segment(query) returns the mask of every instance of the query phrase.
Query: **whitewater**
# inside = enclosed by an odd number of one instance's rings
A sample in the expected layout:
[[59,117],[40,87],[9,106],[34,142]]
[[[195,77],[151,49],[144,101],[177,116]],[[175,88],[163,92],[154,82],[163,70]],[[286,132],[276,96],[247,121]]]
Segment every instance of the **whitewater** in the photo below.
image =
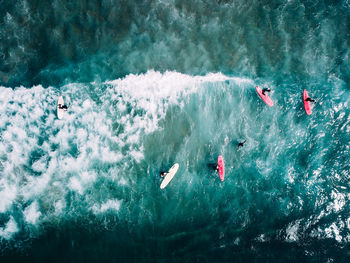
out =
[[[62,222],[88,217],[90,223],[102,216],[107,231],[117,221],[136,225],[161,224],[169,232],[181,222],[194,222],[203,217],[215,219],[210,225],[217,231],[219,248],[239,244],[247,229],[255,233],[250,239],[255,242],[269,242],[274,239],[281,239],[288,243],[302,241],[309,238],[322,239],[333,239],[341,244],[350,242],[350,219],[347,215],[349,197],[347,179],[349,175],[349,97],[341,95],[345,86],[337,79],[330,80],[330,85],[339,90],[337,97],[327,100],[327,94],[323,92],[312,116],[305,115],[300,92],[267,85],[275,91],[271,96],[276,102],[275,107],[269,108],[258,97],[253,79],[230,77],[219,73],[202,76],[191,76],[175,72],[162,73],[151,71],[141,75],[131,75],[113,81],[86,84],[74,83],[59,88],[37,86],[30,88],[1,88],[1,180],[1,211],[3,222],[0,233],[3,243],[18,242],[18,237],[37,238],[48,226],[61,228]],[[164,192],[159,190],[159,172],[170,167],[175,162],[180,163],[179,175]],[[216,173],[209,168],[220,153],[224,156],[226,163],[226,180],[221,184]],[[56,115],[57,98],[60,94],[64,96],[69,109],[62,121]],[[246,146],[238,152],[236,143],[243,138],[247,140]],[[267,230],[281,220],[281,224],[276,231]],[[229,241],[224,238],[232,235],[234,231],[235,241]],[[214,221],[221,217],[226,221],[224,225]],[[333,221],[324,220],[338,214]],[[271,213],[268,218],[262,217],[267,211]],[[236,225],[237,230],[229,230],[231,225]]]
[[[240,1],[223,0],[215,1],[191,0],[84,1],[56,0],[51,1],[3,0],[0,4],[0,262],[296,262],[348,262],[350,243],[350,139],[349,83],[350,79],[350,4],[348,0],[304,1],[300,0]],[[179,163],[179,170],[168,186],[161,190],[160,172],[168,170],[175,163]],[[255,86],[270,88],[274,107],[268,107],[256,93]],[[310,116],[305,113],[302,96],[304,88],[317,101]],[[214,168],[219,154],[225,158],[225,180],[221,182]],[[57,100],[61,94],[69,108],[62,120],[57,119]],[[247,140],[243,147],[238,149],[238,143]]]

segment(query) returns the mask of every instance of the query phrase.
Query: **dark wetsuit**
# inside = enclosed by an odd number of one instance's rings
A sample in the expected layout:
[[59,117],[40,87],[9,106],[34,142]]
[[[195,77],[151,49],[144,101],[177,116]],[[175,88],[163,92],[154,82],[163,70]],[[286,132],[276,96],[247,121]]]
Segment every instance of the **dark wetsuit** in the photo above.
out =
[[262,94],[265,95],[265,92],[271,92],[271,89],[269,88],[266,88],[262,89]]
[[312,102],[316,103],[316,100],[313,99],[309,97],[304,101]]
[[67,109],[69,108],[65,105],[63,105],[59,104],[58,107],[60,109],[68,110]]
[[245,141],[238,143],[238,148],[243,147],[245,142],[247,141],[245,139]]

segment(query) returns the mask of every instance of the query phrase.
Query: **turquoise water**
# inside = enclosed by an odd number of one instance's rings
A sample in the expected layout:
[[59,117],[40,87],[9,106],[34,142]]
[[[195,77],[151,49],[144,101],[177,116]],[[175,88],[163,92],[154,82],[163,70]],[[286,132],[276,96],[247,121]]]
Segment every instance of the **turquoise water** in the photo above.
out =
[[[56,1],[0,1],[0,262],[143,262],[280,262],[299,261],[322,262],[348,262],[350,258],[350,190],[350,133],[349,88],[350,2],[345,1]],[[179,171],[166,189],[160,190],[160,172],[168,169],[176,162],[180,164]],[[255,85],[272,88],[271,97],[275,104],[271,109],[257,96]],[[302,102],[302,92],[305,88],[317,101],[310,116],[306,116]],[[225,181],[221,182],[212,167],[219,154],[224,156],[226,167]],[[70,108],[62,121],[56,118],[56,103],[61,93]],[[247,139],[243,148],[238,150],[237,143]]]

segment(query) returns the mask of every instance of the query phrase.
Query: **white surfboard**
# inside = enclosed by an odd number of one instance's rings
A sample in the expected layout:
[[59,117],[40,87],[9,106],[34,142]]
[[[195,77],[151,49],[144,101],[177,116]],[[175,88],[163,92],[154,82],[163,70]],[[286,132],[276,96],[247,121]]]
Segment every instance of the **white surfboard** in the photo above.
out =
[[64,115],[65,110],[63,109],[59,109],[59,106],[58,105],[61,104],[61,106],[64,105],[64,101],[62,96],[60,96],[58,100],[57,110],[57,115],[58,119],[62,119]]
[[166,187],[173,178],[177,171],[178,171],[179,165],[178,163],[175,163],[170,169],[162,182],[160,186],[160,189],[162,189]]

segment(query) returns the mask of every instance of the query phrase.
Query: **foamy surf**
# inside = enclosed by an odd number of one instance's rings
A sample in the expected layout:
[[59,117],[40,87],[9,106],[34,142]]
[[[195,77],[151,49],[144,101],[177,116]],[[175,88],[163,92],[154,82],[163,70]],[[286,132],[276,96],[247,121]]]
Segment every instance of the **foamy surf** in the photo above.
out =
[[[128,233],[150,226],[148,235],[153,236],[157,228],[162,232],[182,224],[188,226],[205,218],[213,222],[225,221],[226,225],[235,226],[239,231],[228,228],[221,230],[219,248],[237,247],[248,239],[258,246],[280,239],[288,245],[299,244],[309,238],[316,240],[332,239],[338,244],[348,244],[349,222],[346,204],[350,197],[341,182],[347,175],[346,164],[341,158],[348,150],[348,141],[344,142],[348,130],[349,114],[346,108],[350,100],[343,96],[345,87],[338,79],[327,84],[335,87],[340,95],[333,100],[324,100],[309,118],[305,118],[299,95],[294,89],[285,89],[265,80],[264,85],[273,89],[274,107],[267,107],[255,92],[255,80],[227,76],[220,73],[213,73],[202,76],[192,76],[176,72],[149,71],[144,74],[126,76],[120,79],[99,83],[72,83],[59,88],[37,86],[30,88],[0,88],[0,107],[3,113],[0,118],[0,242],[22,244],[28,238],[40,238],[48,228],[60,231],[75,222],[85,231],[87,226],[105,231],[116,231],[116,236],[124,231]],[[179,171],[165,191],[159,193],[160,171],[168,170],[175,162],[179,164]],[[225,180],[222,184],[210,165],[216,161],[219,154],[225,158]],[[270,232],[257,230],[246,237],[245,229],[256,229],[257,218],[264,224],[274,228],[274,222],[284,221],[277,230]],[[56,117],[56,102],[61,93],[69,107],[62,121]],[[237,151],[237,143],[243,139],[248,141],[241,150]],[[312,210],[312,215],[295,216]],[[342,215],[334,220],[326,220],[336,215]],[[218,225],[211,228],[215,236]],[[326,183],[332,178],[332,188]],[[335,162],[323,162],[333,158]],[[193,230],[184,228],[189,233]]]
[[[117,212],[123,204],[123,200],[106,195],[106,199],[95,196],[92,191],[101,178],[107,178],[124,188],[139,183],[130,177],[126,163],[140,163],[144,157],[143,137],[159,129],[159,122],[165,118],[168,108],[172,105],[183,105],[186,97],[201,90],[208,83],[230,81],[236,83],[237,87],[241,85],[252,84],[252,80],[226,76],[220,73],[213,73],[203,76],[191,76],[175,72],[158,73],[154,70],[141,75],[129,75],[124,78],[104,83],[94,83],[87,85],[79,83],[66,85],[59,90],[53,87],[45,88],[38,86],[30,88],[0,88],[0,108],[3,113],[0,120],[1,136],[0,156],[1,160],[0,170],[3,176],[0,181],[0,212],[10,216],[1,229],[0,236],[6,239],[27,228],[18,227],[16,220],[22,220],[13,214],[15,205],[21,207],[25,224],[38,226],[45,222],[54,222],[74,208],[68,206],[66,198],[74,192],[78,198],[85,195],[89,197],[87,202],[82,202],[83,209],[98,214],[113,210]],[[64,95],[65,103],[70,107],[62,120],[58,120],[56,114],[57,99],[60,94]],[[101,87],[105,91],[97,97],[90,89],[95,89],[97,93]]]

